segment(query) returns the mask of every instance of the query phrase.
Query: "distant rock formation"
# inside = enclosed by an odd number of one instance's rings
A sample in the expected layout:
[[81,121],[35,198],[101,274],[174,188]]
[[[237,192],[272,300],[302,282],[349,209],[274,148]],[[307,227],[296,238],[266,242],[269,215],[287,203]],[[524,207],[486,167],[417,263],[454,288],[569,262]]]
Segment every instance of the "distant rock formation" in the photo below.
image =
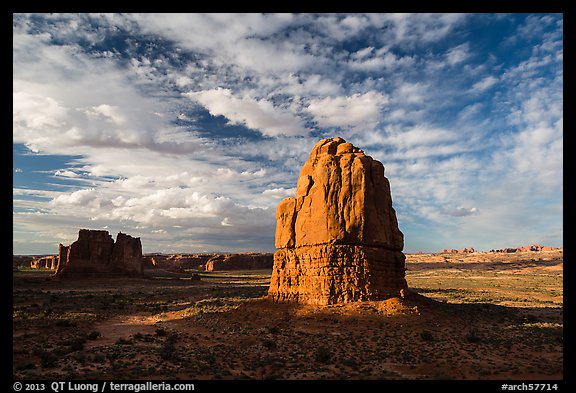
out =
[[445,253],[454,254],[460,254],[473,253],[477,251],[475,249],[471,247],[472,248],[456,249],[445,249],[439,252],[442,254],[447,254]]
[[56,270],[56,274],[59,274],[66,264],[66,263],[68,259],[68,253],[69,247],[61,244],[59,244],[58,260],[58,264]]
[[271,269],[273,265],[273,253],[258,253],[204,254],[158,254],[156,253],[143,256],[144,269],[154,269],[159,268],[174,271],[181,271],[185,269],[192,269],[210,271],[241,270],[266,269]]
[[207,261],[205,268],[206,271],[245,270],[264,269],[273,268],[273,253],[267,253],[263,254],[259,253],[239,253],[237,254],[225,254],[216,256]]
[[150,269],[159,268],[171,270],[196,269],[203,268],[207,261],[218,255],[216,254],[164,254],[154,253],[152,254],[146,254],[144,257],[145,268]]
[[37,269],[46,269],[55,270],[57,265],[58,265],[58,257],[53,255],[48,255],[50,256],[37,257],[32,259],[29,264],[30,268]]
[[56,275],[61,277],[76,276],[109,275],[136,276],[142,274],[142,248],[140,238],[135,238],[119,232],[115,243],[108,231],[81,229],[77,240],[68,247],[59,244],[60,263],[58,265]]
[[13,255],[13,268],[24,267],[30,267],[31,262],[34,260],[34,257],[29,255]]
[[526,246],[514,248],[507,248],[494,250],[494,249],[489,252],[504,253],[527,252],[534,251],[532,252],[547,251],[552,251],[562,249],[558,247],[545,246],[539,245],[528,245],[530,246]]
[[275,211],[277,220],[275,244],[278,249],[274,255],[274,264],[268,296],[274,301],[289,301],[312,304],[328,304],[366,300],[378,300],[402,295],[407,288],[405,277],[405,257],[403,253],[403,235],[398,228],[397,219],[392,204],[389,182],[385,176],[383,165],[341,138],[323,139],[315,145],[301,171],[297,184],[295,197],[282,200]]

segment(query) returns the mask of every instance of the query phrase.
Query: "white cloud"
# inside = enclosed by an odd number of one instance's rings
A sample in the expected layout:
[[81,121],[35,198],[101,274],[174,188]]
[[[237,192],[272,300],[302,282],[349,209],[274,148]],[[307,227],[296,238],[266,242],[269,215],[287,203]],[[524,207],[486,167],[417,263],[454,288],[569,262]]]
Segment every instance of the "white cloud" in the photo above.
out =
[[271,189],[267,189],[262,192],[263,195],[269,197],[276,199],[282,199],[288,197],[294,196],[295,194],[296,189],[294,188],[287,189],[283,188],[275,188]]
[[307,107],[307,111],[312,114],[319,127],[332,127],[351,128],[356,130],[365,129],[373,129],[377,124],[380,119],[380,113],[389,102],[388,96],[379,92],[368,92],[363,94],[358,93],[348,96],[329,97],[318,99],[312,99]]
[[229,123],[234,124],[242,124],[252,129],[260,131],[264,135],[270,136],[287,135],[305,135],[307,132],[298,118],[288,111],[280,108],[274,107],[271,102],[264,100],[257,100],[249,98],[236,98],[229,89],[218,88],[205,91],[185,93],[186,96],[198,102],[208,109],[211,114],[215,116],[221,115],[229,119]]
[[[525,18],[526,29],[533,27],[528,46],[503,60],[501,51],[479,51],[464,23],[470,18],[480,25],[486,16],[450,14],[191,14],[15,15],[13,47],[13,140],[41,153],[75,155],[66,165],[42,173],[52,182],[75,183],[61,191],[14,189],[14,241],[34,233],[43,244],[77,226],[107,227],[142,236],[149,250],[270,248],[275,206],[281,198],[292,195],[300,168],[318,139],[337,132],[384,164],[391,183],[395,207],[409,245],[435,238],[449,240],[478,236],[521,236],[534,228],[530,221],[561,235],[563,141],[562,20],[555,16]],[[212,137],[197,106],[202,104],[213,116],[224,116],[230,125],[246,126],[262,134],[243,132],[243,127],[225,128]],[[115,41],[121,31],[123,47],[101,48]],[[519,45],[522,37],[515,40],[501,45]],[[360,44],[351,51],[349,43]],[[162,51],[161,42],[171,49]]]
[[69,178],[79,178],[82,176],[78,173],[70,170],[57,170],[54,172],[54,176]]
[[454,208],[445,210],[445,213],[451,216],[458,217],[468,216],[474,214],[478,213],[478,209],[474,207],[470,208],[462,207],[456,207],[458,208]]
[[387,137],[386,140],[388,143],[396,145],[399,149],[407,149],[412,148],[418,145],[439,145],[443,144],[445,146],[447,142],[452,142],[458,139],[460,137],[454,132],[449,130],[436,128],[425,125],[418,125],[407,130],[403,130]]
[[496,84],[497,82],[498,84],[498,79],[493,76],[488,76],[477,82],[472,86],[472,91],[477,92],[482,92],[490,88]]
[[80,207],[101,208],[101,198],[98,191],[93,188],[88,189],[83,189],[75,191],[69,194],[63,194],[59,195],[51,201],[51,205],[58,208],[59,207],[69,208],[70,207]]
[[469,43],[465,43],[454,47],[447,51],[446,56],[446,62],[451,66],[462,62],[469,57]]

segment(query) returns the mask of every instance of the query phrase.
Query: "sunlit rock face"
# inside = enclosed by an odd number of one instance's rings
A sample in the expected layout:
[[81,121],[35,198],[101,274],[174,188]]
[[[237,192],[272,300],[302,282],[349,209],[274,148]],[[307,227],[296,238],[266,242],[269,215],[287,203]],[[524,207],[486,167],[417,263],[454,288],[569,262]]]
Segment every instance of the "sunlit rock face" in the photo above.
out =
[[341,138],[323,139],[315,145],[300,173],[295,197],[283,199],[277,207],[276,216],[277,222],[275,240],[274,266],[268,296],[275,301],[288,301],[312,304],[328,304],[366,300],[378,300],[401,295],[407,287],[405,279],[405,257],[403,253],[403,235],[399,229],[392,201],[388,179],[384,175],[383,165]]

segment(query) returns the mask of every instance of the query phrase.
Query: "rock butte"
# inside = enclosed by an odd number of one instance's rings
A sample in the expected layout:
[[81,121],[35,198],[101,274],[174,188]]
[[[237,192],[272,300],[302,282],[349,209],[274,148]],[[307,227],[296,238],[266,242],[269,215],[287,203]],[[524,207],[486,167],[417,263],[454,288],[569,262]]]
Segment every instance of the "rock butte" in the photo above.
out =
[[309,159],[302,168],[297,184],[295,197],[287,198],[281,201],[276,210],[276,226],[274,264],[268,296],[274,301],[281,302],[287,301],[321,305],[357,301],[378,300],[402,296],[407,288],[405,277],[405,257],[403,253],[403,235],[399,230],[392,202],[388,179],[384,175],[383,165],[340,137],[321,140],[313,147]]
[[72,276],[76,277],[100,275],[137,276],[142,275],[143,269],[141,239],[119,232],[115,243],[108,231],[80,229],[78,239],[69,246],[59,245],[59,262],[56,273],[57,277],[65,277]]

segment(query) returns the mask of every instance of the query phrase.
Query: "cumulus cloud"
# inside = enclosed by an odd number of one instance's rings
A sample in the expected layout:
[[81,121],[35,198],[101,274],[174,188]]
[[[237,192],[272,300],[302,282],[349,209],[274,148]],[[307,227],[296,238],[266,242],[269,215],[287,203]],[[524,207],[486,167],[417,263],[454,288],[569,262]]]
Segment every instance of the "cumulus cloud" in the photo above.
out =
[[498,79],[492,76],[488,76],[477,82],[472,86],[472,91],[479,92],[485,91],[495,85],[498,81]]
[[474,214],[478,213],[478,209],[474,207],[470,208],[462,207],[456,207],[458,208],[447,209],[446,208],[445,213],[451,216],[458,217],[468,216]]
[[217,116],[221,115],[229,119],[229,124],[241,124],[258,131],[267,136],[289,135],[304,135],[308,132],[302,125],[300,120],[290,112],[284,109],[274,107],[272,103],[266,100],[244,99],[234,97],[231,90],[219,88],[210,90],[197,92],[191,92],[184,94],[188,97],[197,101],[208,109],[212,115]]
[[347,96],[329,97],[318,99],[312,99],[307,107],[307,111],[311,113],[318,126],[323,127],[332,127],[349,128],[357,130],[365,128],[371,129],[375,128],[380,118],[380,113],[389,101],[388,96],[379,92],[369,92],[362,94],[358,93]]
[[276,199],[282,199],[288,197],[293,197],[295,194],[296,189],[294,188],[287,189],[283,188],[275,188],[271,189],[267,189],[262,192],[263,195],[266,196]]
[[446,54],[446,63],[452,66],[456,64],[460,63],[467,59],[469,55],[469,43],[465,43],[450,49]]
[[[26,188],[14,186],[14,242],[37,237],[41,243],[76,226],[106,227],[142,236],[152,250],[271,249],[275,206],[281,198],[292,196],[301,165],[318,139],[338,133],[384,164],[408,250],[415,244],[429,244],[430,238],[447,239],[482,237],[478,233],[504,238],[507,233],[534,233],[535,224],[561,235],[563,134],[562,18],[556,15],[502,16],[443,14],[67,14],[13,15],[13,141],[47,157],[63,154],[71,158],[46,170],[15,162],[26,173],[13,172],[19,181],[29,174],[44,179]],[[494,30],[513,32],[487,51],[468,28],[482,26],[489,20]],[[473,246],[489,245],[488,235]],[[461,218],[447,221],[447,214]]]

